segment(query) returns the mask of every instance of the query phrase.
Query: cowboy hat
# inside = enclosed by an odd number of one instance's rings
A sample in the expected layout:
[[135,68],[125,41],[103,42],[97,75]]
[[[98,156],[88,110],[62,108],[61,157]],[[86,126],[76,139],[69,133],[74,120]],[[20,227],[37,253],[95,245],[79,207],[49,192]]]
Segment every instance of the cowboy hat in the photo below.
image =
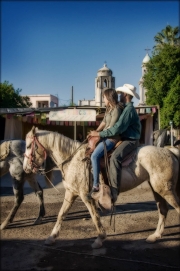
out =
[[125,84],[121,87],[116,88],[117,93],[123,92],[131,95],[132,96],[137,97],[135,98],[140,99],[139,95],[136,93],[136,87],[132,86],[134,85],[129,84]]

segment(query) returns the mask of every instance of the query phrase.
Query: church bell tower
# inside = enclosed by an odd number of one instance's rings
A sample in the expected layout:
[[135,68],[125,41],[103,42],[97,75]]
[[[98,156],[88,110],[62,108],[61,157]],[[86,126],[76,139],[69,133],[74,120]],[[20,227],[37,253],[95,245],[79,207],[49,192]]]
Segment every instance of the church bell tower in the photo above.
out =
[[143,77],[146,72],[147,72],[146,65],[149,62],[150,58],[148,52],[148,50],[151,50],[149,49],[145,49],[147,52],[145,57],[144,58],[142,62],[141,69],[142,67],[142,77],[140,78],[139,85],[139,87],[140,101],[139,105],[145,105],[146,103],[146,95],[145,95],[147,90],[143,87]]
[[97,77],[95,79],[95,105],[100,107],[105,106],[104,102],[103,101],[103,97],[102,95],[104,90],[108,88],[115,88],[115,77],[112,76],[113,73],[111,69],[108,68],[106,62],[102,68],[98,70],[97,75]]

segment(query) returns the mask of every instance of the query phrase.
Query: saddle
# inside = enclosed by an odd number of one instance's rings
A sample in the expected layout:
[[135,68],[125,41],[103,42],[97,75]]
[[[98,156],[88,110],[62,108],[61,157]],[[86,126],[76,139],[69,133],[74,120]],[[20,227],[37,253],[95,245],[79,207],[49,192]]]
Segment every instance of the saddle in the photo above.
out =
[[[98,144],[101,140],[100,136],[91,136],[93,137],[88,137],[88,144],[86,148],[85,155],[85,160],[88,159],[90,159],[91,155]],[[112,155],[112,153],[122,142],[123,141],[118,141],[112,150],[107,153],[111,153]]]
[[[104,183],[108,185],[109,185],[108,181],[106,166],[105,161],[103,156],[100,160],[100,169]],[[122,167],[127,166],[131,163],[135,155],[136,151],[136,149],[131,152],[123,159],[121,165],[122,163]],[[115,149],[116,148],[123,142],[121,141],[119,142],[118,142],[112,150],[107,153],[108,163],[110,163],[110,158],[112,154]]]
[[[103,181],[104,182],[100,184],[98,193],[94,193],[92,194],[92,198],[97,201],[98,201],[99,206],[102,211],[107,210],[111,210],[112,206],[111,197],[112,199],[107,173],[107,167],[106,169],[107,164],[105,162],[105,157],[100,158],[100,170],[102,175]],[[89,137],[88,140],[88,145],[85,152],[85,157],[82,161],[90,161],[91,154],[92,154],[97,145],[100,141],[101,140],[99,136],[95,136],[97,137]],[[127,166],[131,162],[133,157],[134,157],[135,151],[132,151],[129,155],[124,158],[122,162],[122,166]],[[106,160],[109,165],[110,158],[113,152],[122,142],[123,141],[118,141],[112,150],[108,151],[106,156]]]
[[[91,155],[98,144],[101,140],[102,139],[98,136],[88,137],[88,144],[85,151],[85,159],[84,157],[83,161],[88,160],[90,160]],[[135,151],[135,150],[133,151],[123,159],[122,164],[122,166],[128,166],[132,160],[133,155],[134,157]],[[117,142],[113,149],[107,152],[108,163],[110,160],[110,158],[115,149],[124,141],[122,141],[121,140]],[[103,156],[100,160],[100,167],[101,171],[104,170],[105,170],[105,163],[104,158]]]
[[1,143],[0,146],[0,161],[3,160],[5,160],[9,153],[10,147],[10,141],[5,141]]

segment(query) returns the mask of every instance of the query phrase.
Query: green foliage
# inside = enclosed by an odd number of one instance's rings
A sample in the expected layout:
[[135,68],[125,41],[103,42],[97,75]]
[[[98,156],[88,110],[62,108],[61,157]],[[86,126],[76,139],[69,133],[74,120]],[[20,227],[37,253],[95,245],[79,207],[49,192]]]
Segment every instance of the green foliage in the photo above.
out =
[[180,124],[180,75],[178,74],[171,87],[166,97],[165,99],[164,97],[164,105],[161,111],[161,123],[162,127],[168,127],[169,125],[169,121],[172,120],[173,122],[173,126],[178,127]]
[[22,97],[20,94],[20,92],[23,90],[17,89],[16,91],[11,83],[10,85],[8,81],[4,81],[4,83],[0,83],[0,107],[3,108],[23,108],[30,107],[32,104],[28,96]]
[[170,44],[168,45],[178,46],[180,43],[179,31],[179,27],[176,27],[174,28],[169,25],[167,25],[165,29],[164,29],[155,36],[154,39],[156,43],[156,46],[155,44],[154,49],[158,51],[159,50],[165,45],[163,44]]
[[[144,76],[144,80],[143,85],[147,90],[146,95],[146,103],[150,105],[159,105],[161,110],[161,116],[163,120],[161,123],[162,128],[166,128],[170,120],[174,120],[174,126],[179,127],[180,125],[180,120],[178,120],[178,115],[176,103],[176,100],[172,98],[173,92],[176,98],[179,103],[180,97],[177,89],[175,93],[175,85],[174,87],[175,81],[178,87],[180,82],[178,82],[179,78],[180,64],[180,47],[168,44],[164,44],[160,51],[154,50],[152,57],[148,63],[146,64],[147,72]],[[168,106],[168,101],[171,101],[171,114],[167,116]],[[166,106],[166,110],[164,112],[164,106]],[[165,117],[162,116],[166,112]],[[168,119],[164,120],[168,117]]]
[[146,65],[147,69],[147,73],[144,75],[144,79],[143,86],[147,89],[146,96],[146,104],[155,104],[160,106],[161,128],[165,128],[169,127],[170,120],[174,121],[173,122],[173,127],[177,128],[180,127],[180,73],[179,75],[180,67],[180,46],[179,27],[172,27],[169,25],[160,32],[154,37],[155,43],[154,50],[152,53],[152,57]]

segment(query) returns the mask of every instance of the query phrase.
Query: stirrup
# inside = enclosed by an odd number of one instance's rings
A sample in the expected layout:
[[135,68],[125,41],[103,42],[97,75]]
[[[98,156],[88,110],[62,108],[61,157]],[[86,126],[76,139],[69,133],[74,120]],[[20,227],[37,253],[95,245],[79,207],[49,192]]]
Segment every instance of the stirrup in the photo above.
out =
[[93,193],[96,193],[94,194],[99,193],[99,190],[96,191],[96,188],[92,187],[91,191],[87,194],[88,199],[94,199],[92,196]]

